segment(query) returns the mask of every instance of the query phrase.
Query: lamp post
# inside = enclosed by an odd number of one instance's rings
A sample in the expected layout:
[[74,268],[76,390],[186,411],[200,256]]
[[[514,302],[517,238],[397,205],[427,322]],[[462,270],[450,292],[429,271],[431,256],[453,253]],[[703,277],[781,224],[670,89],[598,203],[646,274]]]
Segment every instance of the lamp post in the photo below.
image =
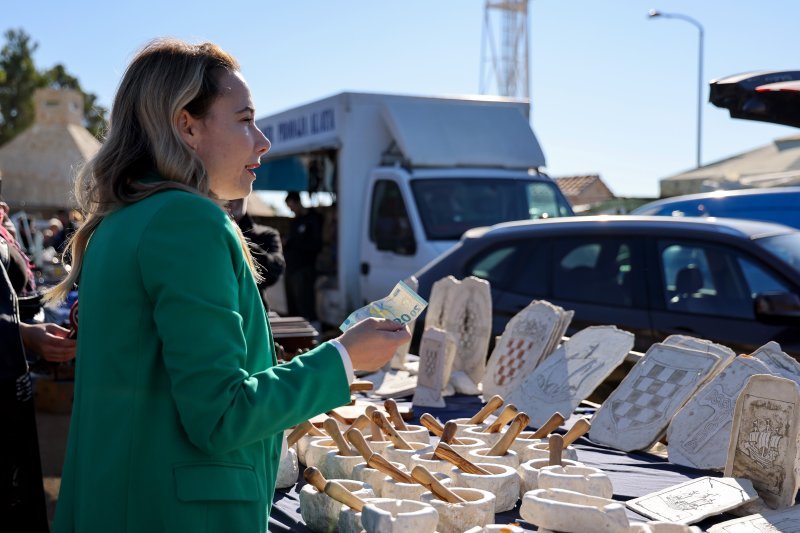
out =
[[701,166],[702,123],[702,101],[703,79],[703,52],[704,30],[702,25],[696,20],[688,16],[682,14],[661,12],[655,9],[651,9],[648,14],[649,18],[661,17],[662,18],[669,18],[682,20],[691,24],[697,28],[699,32],[698,74],[698,90],[697,113],[697,132],[696,163],[697,167]]

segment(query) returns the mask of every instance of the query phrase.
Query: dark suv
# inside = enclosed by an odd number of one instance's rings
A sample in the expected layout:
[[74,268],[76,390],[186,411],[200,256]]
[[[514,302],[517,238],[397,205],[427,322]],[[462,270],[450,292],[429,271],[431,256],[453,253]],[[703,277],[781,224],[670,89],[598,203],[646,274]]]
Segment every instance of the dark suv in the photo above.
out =
[[535,299],[544,299],[576,312],[568,334],[592,325],[611,324],[636,334],[635,349],[642,351],[671,334],[688,334],[721,343],[740,353],[748,353],[771,340],[778,341],[786,352],[800,356],[800,232],[782,225],[744,220],[621,216],[617,217],[574,217],[556,220],[516,222],[468,231],[455,247],[418,272],[420,294],[428,299],[433,282],[449,274],[461,278],[472,275],[491,281],[493,308],[493,334],[500,335],[509,319]]

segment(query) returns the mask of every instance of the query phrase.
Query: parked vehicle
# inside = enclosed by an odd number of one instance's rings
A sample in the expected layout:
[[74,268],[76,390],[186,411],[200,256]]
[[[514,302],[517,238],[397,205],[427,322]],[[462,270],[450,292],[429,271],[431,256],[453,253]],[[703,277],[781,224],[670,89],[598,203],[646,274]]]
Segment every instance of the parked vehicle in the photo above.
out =
[[786,352],[799,356],[800,350],[800,231],[778,224],[730,219],[616,216],[612,217],[574,217],[557,220],[509,223],[469,230],[457,245],[417,273],[422,297],[429,297],[432,283],[448,274],[460,278],[473,275],[490,281],[493,304],[493,334],[500,335],[509,319],[535,299],[544,299],[575,312],[568,334],[592,325],[613,324],[636,335],[635,349],[643,351],[672,334],[685,334],[711,340],[733,348],[737,353],[749,353],[770,340],[778,341]]
[[352,310],[386,295],[398,280],[406,278],[454,244],[467,229],[510,220],[548,218],[572,215],[572,209],[553,181],[538,170],[546,161],[528,121],[528,101],[491,97],[435,98],[377,94],[343,93],[257,120],[257,124],[272,142],[272,149],[262,160],[255,187],[262,190],[291,190],[332,193],[336,206],[326,211],[329,239],[324,272],[317,285],[317,313],[323,323],[338,325]]
[[783,187],[779,188],[729,190],[679,196],[659,200],[643,205],[631,212],[632,215],[677,216],[704,217],[719,217],[736,218],[774,222],[800,229],[800,187]]

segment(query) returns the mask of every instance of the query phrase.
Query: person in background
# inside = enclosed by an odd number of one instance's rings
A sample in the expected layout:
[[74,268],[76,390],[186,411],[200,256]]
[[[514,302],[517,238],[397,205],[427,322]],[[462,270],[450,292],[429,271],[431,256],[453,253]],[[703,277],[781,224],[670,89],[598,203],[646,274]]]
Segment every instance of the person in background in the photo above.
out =
[[265,310],[269,310],[266,294],[266,289],[276,283],[285,270],[285,266],[280,233],[272,227],[256,224],[247,212],[248,197],[231,201],[228,205],[228,209],[245,237],[248,239],[254,260],[259,267],[262,278],[258,283],[258,288],[264,303]]
[[47,295],[51,301],[63,299],[78,282],[80,313],[74,403],[54,527],[55,533],[114,532],[267,532],[284,430],[350,401],[349,385],[356,369],[374,371],[387,363],[398,346],[410,340],[409,329],[387,320],[365,319],[330,341],[279,365],[257,284],[258,273],[244,236],[222,206],[251,193],[256,169],[271,145],[256,125],[253,100],[236,59],[213,43],[191,44],[173,38],[153,41],[135,55],[122,77],[113,103],[105,142],[76,178],[76,197],[87,218],[70,241],[73,261],[69,275]]
[[290,315],[302,316],[313,322],[317,320],[315,300],[316,262],[317,256],[322,247],[322,217],[312,208],[304,207],[298,192],[289,192],[285,200],[286,204],[295,215],[290,222],[290,231],[284,242],[284,255],[286,262],[286,286],[288,309]]

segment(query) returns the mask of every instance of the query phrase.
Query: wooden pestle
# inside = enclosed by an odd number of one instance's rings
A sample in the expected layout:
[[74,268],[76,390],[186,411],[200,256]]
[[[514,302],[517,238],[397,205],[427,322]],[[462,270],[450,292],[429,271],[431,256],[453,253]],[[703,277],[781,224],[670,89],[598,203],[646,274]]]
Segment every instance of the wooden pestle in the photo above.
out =
[[527,438],[532,439],[538,439],[545,438],[564,423],[565,419],[561,413],[556,412],[535,432]]
[[414,480],[428,489],[437,498],[449,503],[465,503],[466,500],[454,493],[446,487],[422,465],[417,465],[412,470],[411,475]]
[[512,404],[508,404],[492,424],[483,430],[484,433],[496,433],[500,432],[503,426],[504,426],[518,414],[517,408]]
[[372,414],[378,410],[374,405],[369,405],[365,407],[365,414],[370,420],[370,432],[372,441],[376,442],[384,440],[383,434],[379,426],[372,421]]
[[358,429],[352,428],[346,431],[345,435],[347,439],[359,452],[364,458],[366,462],[373,453],[374,453],[361,432]]
[[587,433],[590,430],[591,426],[590,422],[584,418],[577,420],[571,429],[563,436],[563,448],[565,449],[576,440]]
[[405,423],[401,416],[395,400],[393,399],[387,399],[384,403],[384,407],[389,416],[389,419],[396,429],[402,431],[408,431],[408,428]]
[[312,435],[317,434],[320,436],[324,436],[324,433],[315,428],[310,421],[305,421],[295,427],[290,433],[287,438],[287,446],[291,447],[298,441],[307,433],[312,434]]
[[398,449],[413,450],[412,446],[405,440],[389,422],[383,413],[376,410],[372,415],[372,421],[376,423],[382,431],[386,433],[394,445]]
[[350,393],[357,392],[365,392],[373,390],[374,386],[372,382],[363,380],[361,381],[355,381],[350,384]]
[[335,419],[335,420],[343,425],[349,425],[349,424],[345,418],[337,412],[335,410],[331,410],[326,413],[325,414],[331,418]]
[[366,502],[362,499],[351,492],[338,482],[334,480],[329,480],[324,487],[324,492],[333,499],[349,507],[357,512],[361,512]]
[[464,457],[445,443],[440,442],[434,451],[434,456],[440,459],[445,460],[467,473],[481,475],[491,475],[491,472],[488,471],[470,461]]
[[506,454],[509,448],[519,434],[527,425],[530,419],[530,417],[525,413],[523,412],[516,415],[509,428],[496,443],[486,454],[488,456],[502,456]]
[[554,434],[550,436],[548,445],[549,449],[549,466],[559,466],[563,464],[561,458],[563,447],[563,437],[558,434]]
[[[447,426],[443,427],[433,416],[428,413],[424,413],[420,418],[420,423],[434,435],[442,438],[443,435]],[[447,422],[455,427],[451,437],[449,434],[450,439],[443,442],[455,444],[462,444],[462,442],[454,438],[455,433],[454,431],[457,431],[457,425],[453,422]]]
[[503,405],[504,401],[502,397],[498,395],[494,395],[477,413],[466,422],[467,426],[472,424],[476,425],[481,423],[490,415]]
[[396,467],[387,460],[377,453],[373,453],[367,460],[367,464],[369,467],[379,471],[387,475],[398,482],[405,483],[414,483],[414,479],[404,472]]
[[349,446],[342,435],[336,422],[333,418],[327,418],[323,424],[324,428],[336,445],[341,456],[352,456],[357,455]]
[[327,481],[320,471],[315,467],[309,467],[304,470],[303,476],[307,483],[308,483],[315,487],[320,493],[324,492]]
[[454,444],[459,445],[464,443],[455,437],[458,427],[457,423],[453,421],[448,421],[445,425],[443,429],[442,434],[440,437],[440,442],[447,444]]
[[356,429],[362,431],[369,427],[371,421],[366,415],[362,414],[357,417],[349,427],[345,431],[345,433],[351,429]]

